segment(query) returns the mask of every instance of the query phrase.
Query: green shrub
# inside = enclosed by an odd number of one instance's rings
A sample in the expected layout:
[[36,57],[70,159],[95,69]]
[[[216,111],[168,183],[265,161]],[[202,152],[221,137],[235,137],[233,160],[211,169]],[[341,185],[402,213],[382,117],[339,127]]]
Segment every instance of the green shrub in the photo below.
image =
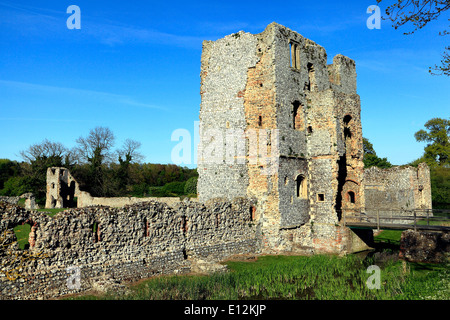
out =
[[181,182],[176,181],[165,184],[162,188],[169,194],[172,194],[176,196],[183,195],[184,195],[184,191],[186,182]]
[[132,188],[131,192],[132,196],[139,197],[143,197],[148,195],[149,191],[149,186],[145,183],[142,183],[138,184],[132,185],[131,190]]
[[432,194],[433,207],[439,207],[446,208],[450,207],[450,168],[439,167],[435,167],[430,170],[430,174]]
[[29,179],[28,177],[10,177],[4,184],[4,188],[0,191],[0,195],[7,196],[19,196],[27,192],[30,192]]

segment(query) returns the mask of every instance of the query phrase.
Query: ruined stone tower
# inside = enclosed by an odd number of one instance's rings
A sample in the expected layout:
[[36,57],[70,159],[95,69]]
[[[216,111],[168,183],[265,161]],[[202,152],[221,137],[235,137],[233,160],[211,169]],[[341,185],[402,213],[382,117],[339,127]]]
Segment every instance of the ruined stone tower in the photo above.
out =
[[231,199],[238,197],[256,198],[257,205],[251,217],[260,223],[262,247],[267,251],[302,250],[341,252],[347,244],[350,231],[340,225],[341,209],[358,210],[364,206],[363,167],[363,148],[359,96],[356,92],[356,73],[354,61],[342,55],[335,56],[332,64],[327,64],[327,55],[324,48],[299,34],[276,23],[270,23],[262,33],[254,35],[242,31],[215,41],[204,41],[201,62],[201,85],[200,140],[198,152],[198,195],[201,202],[217,197]]
[[70,173],[68,169],[61,167],[52,167],[47,169],[47,182],[46,201],[45,208],[61,208],[76,207],[75,199],[80,193],[78,184],[75,180]]

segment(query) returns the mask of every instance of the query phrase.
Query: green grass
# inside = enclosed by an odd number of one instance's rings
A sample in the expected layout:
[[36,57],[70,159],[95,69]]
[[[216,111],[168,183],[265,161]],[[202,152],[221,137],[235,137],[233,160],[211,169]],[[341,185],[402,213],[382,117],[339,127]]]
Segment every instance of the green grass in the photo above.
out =
[[111,294],[100,296],[83,296],[76,299],[176,300],[243,300],[248,299],[257,300],[262,299],[266,300],[275,299],[327,300],[340,299],[348,300],[443,299],[450,299],[450,278],[448,266],[436,265],[404,264],[400,261],[384,263],[381,269],[381,285],[379,289],[369,289],[366,284],[371,274],[367,272],[367,268],[373,261],[364,260],[352,255],[343,257],[316,255],[311,257],[297,256],[263,256],[252,262],[232,261],[226,262],[231,272],[214,274],[209,276],[163,276],[147,280],[130,287],[130,293],[123,295],[115,296]]
[[26,198],[20,198],[17,204],[17,205],[21,207],[25,207],[25,204]]
[[[31,226],[28,224],[22,224],[24,225],[19,225],[17,226],[13,229],[15,233],[19,247],[22,250],[26,249],[29,244],[28,242],[29,234],[31,230]],[[49,216],[52,217],[58,213],[62,211],[66,210],[66,208],[58,208],[54,209],[38,209],[37,211],[43,212]]]
[[450,226],[450,221],[449,219],[445,219],[433,218],[434,219],[429,219],[428,223],[426,219],[422,219],[418,221],[417,220],[417,225],[433,225],[446,226]]
[[374,236],[374,239],[375,243],[385,243],[393,245],[400,245],[401,233],[402,235],[403,230],[383,230],[376,236]]
[[43,212],[47,214],[48,216],[52,217],[58,213],[64,211],[68,209],[66,208],[44,208],[42,209],[37,209],[38,212]]
[[21,250],[24,250],[29,243],[28,244],[28,240],[29,234],[31,230],[31,226],[28,224],[22,224],[24,225],[19,225],[13,228],[15,234],[17,238],[17,241]]

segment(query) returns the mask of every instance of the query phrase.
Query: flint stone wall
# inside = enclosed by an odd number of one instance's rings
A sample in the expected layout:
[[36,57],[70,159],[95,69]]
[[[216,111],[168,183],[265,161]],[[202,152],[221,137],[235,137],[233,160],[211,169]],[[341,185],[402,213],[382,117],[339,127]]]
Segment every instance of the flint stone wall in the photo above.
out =
[[[251,201],[240,198],[229,202],[216,200],[203,204],[191,202],[181,202],[172,206],[154,201],[132,205],[121,208],[97,207],[70,209],[51,217],[41,213],[26,210],[16,206],[0,203],[0,232],[4,246],[0,248],[1,265],[0,270],[0,299],[44,299],[92,289],[92,279],[103,277],[111,278],[117,281],[132,281],[160,274],[189,272],[197,259],[216,262],[233,255],[258,252],[259,247],[256,235],[256,225],[252,222],[251,215],[253,205]],[[30,245],[34,237],[34,246],[27,250],[19,250],[12,228],[25,222],[34,225],[36,230],[30,237]],[[68,281],[73,278],[77,267],[80,272],[80,288],[76,289]],[[21,257],[25,257],[24,261],[19,263]]]
[[432,204],[430,174],[430,168],[424,163],[422,163],[416,168],[410,166],[404,167],[395,167],[387,169],[381,169],[376,167],[372,167],[364,170],[365,200],[365,209],[368,214],[374,215],[378,212],[381,217],[385,216],[382,222],[405,223],[412,223],[412,220],[389,220],[390,216],[412,215],[410,211],[415,210],[418,216],[426,216],[427,212],[431,215]]
[[19,196],[0,196],[0,202],[3,202],[11,204],[18,205],[20,199],[25,199],[25,203],[24,204],[26,209],[34,210],[35,209],[39,209],[39,207],[36,203],[35,200],[35,196],[31,193],[26,193]]
[[0,201],[11,204],[18,204],[18,203],[20,199],[20,197],[18,196],[0,196]]

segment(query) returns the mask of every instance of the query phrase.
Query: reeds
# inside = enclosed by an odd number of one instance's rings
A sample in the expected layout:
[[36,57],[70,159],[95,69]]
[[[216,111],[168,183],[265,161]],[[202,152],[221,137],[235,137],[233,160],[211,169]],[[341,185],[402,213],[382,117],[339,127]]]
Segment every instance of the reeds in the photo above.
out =
[[[121,299],[188,300],[232,300],[249,299],[253,300],[264,299],[295,299],[308,300],[312,299],[327,300],[371,300],[422,299],[427,297],[427,293],[422,290],[428,288],[434,292],[432,285],[442,284],[441,287],[449,284],[449,275],[448,270],[444,268],[440,275],[444,275],[444,280],[432,275],[418,277],[416,272],[409,268],[405,269],[400,261],[394,261],[384,264],[380,270],[380,289],[370,289],[366,283],[371,274],[367,272],[367,268],[373,261],[349,255],[344,257],[317,255],[309,257],[297,256],[260,256],[256,262],[243,262],[231,261],[227,263],[231,272],[214,274],[209,276],[170,276],[160,277],[143,282],[131,288],[131,293],[120,297]],[[440,294],[434,296],[449,299],[450,293],[444,289]],[[431,286],[423,285],[427,283]]]

